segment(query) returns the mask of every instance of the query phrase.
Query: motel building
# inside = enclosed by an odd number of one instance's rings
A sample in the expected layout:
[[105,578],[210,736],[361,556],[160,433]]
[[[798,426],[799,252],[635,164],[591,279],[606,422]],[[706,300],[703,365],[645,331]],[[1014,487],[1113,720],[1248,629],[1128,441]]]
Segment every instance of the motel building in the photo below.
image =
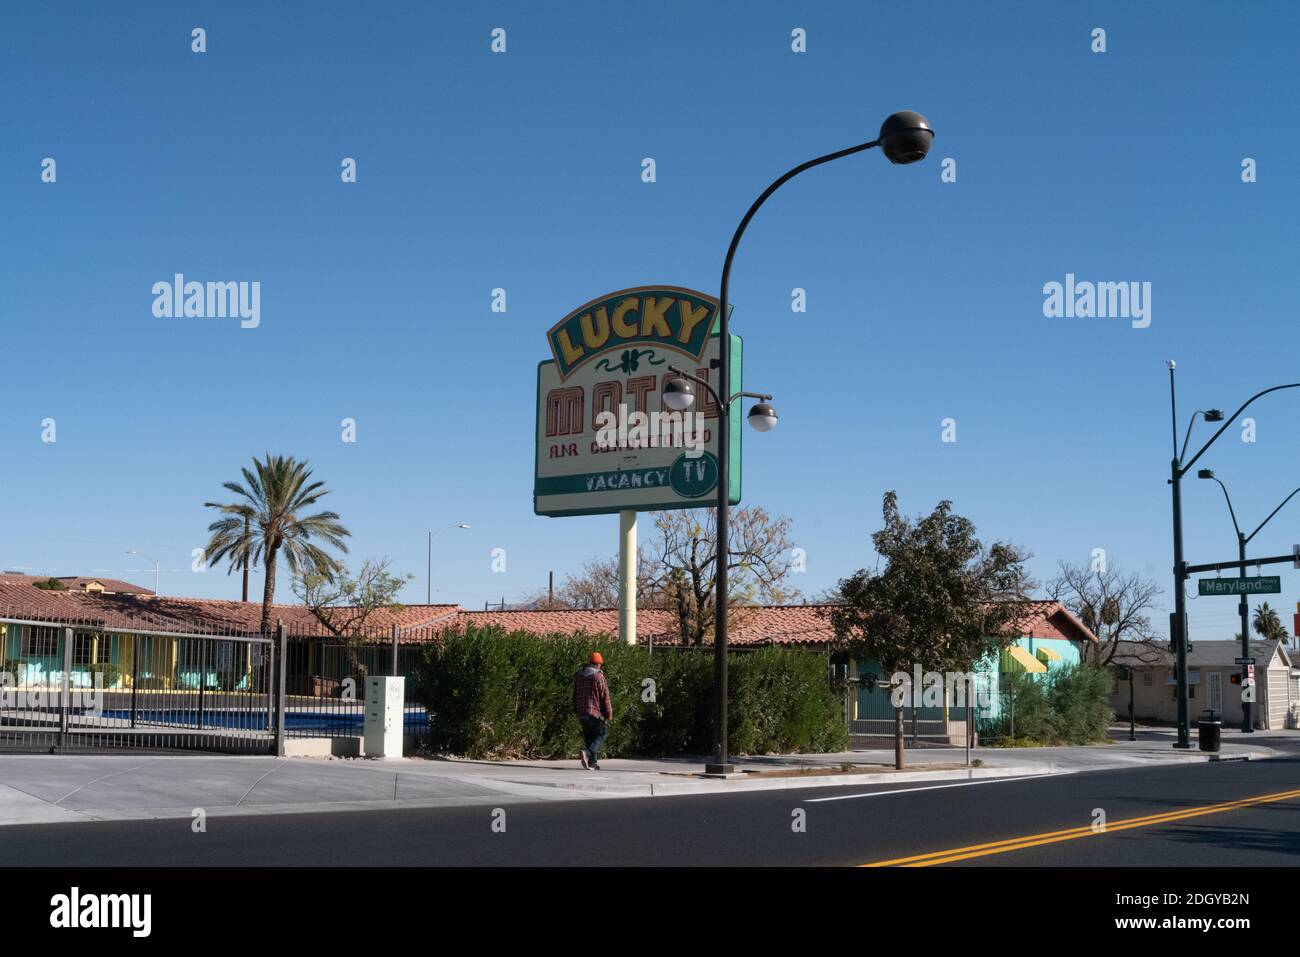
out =
[[[0,670],[8,687],[18,691],[62,686],[67,658],[64,636],[67,626],[73,628],[68,682],[71,688],[90,688],[97,675],[105,692],[126,692],[137,689],[176,694],[207,692],[235,694],[264,690],[265,659],[259,646],[245,642],[220,641],[222,635],[253,635],[260,630],[261,603],[157,596],[151,590],[121,581],[80,577],[57,578],[0,572]],[[303,693],[318,693],[321,687],[336,687],[348,670],[348,657],[324,642],[303,642],[301,662],[294,662]],[[396,611],[378,610],[368,622],[377,633],[396,627],[404,635],[452,621],[460,608],[446,604],[406,606]],[[321,634],[320,625],[304,605],[274,604],[271,620],[283,622],[290,634]],[[209,636],[212,640],[201,644],[182,636]],[[62,589],[42,588],[54,580]],[[121,704],[110,696],[109,705]]]
[[[87,688],[98,674],[110,709],[122,709],[132,690],[168,693],[168,707],[185,707],[183,695],[236,697],[265,690],[266,662],[253,644],[220,640],[220,634],[255,634],[260,623],[261,603],[156,596],[147,589],[121,582],[82,578],[59,579],[65,590],[38,589],[39,576],[0,574],[0,670],[17,689],[57,686],[63,681],[66,625],[74,627],[69,686]],[[775,644],[824,656],[830,674],[849,679],[844,708],[852,747],[880,746],[879,738],[893,737],[894,709],[878,668],[835,652],[829,604],[743,606],[733,609],[729,644],[737,654]],[[1028,602],[1024,616],[1010,627],[1016,637],[997,658],[973,665],[983,697],[977,716],[977,732],[999,721],[1008,702],[1004,690],[1009,675],[1047,676],[1054,669],[1079,663],[1085,646],[1097,637],[1058,601]],[[619,610],[473,610],[448,604],[407,606],[376,612],[367,625],[370,635],[396,633],[403,656],[445,631],[476,627],[528,632],[540,637],[578,633],[614,638],[619,635]],[[356,666],[337,639],[300,641],[289,667],[287,693],[318,698],[334,696]],[[966,735],[966,709],[944,705],[912,708],[910,701],[903,711],[906,731],[925,743],[960,744]],[[637,644],[653,649],[678,644],[674,613],[640,608],[636,621]],[[322,635],[319,625],[304,605],[274,604],[272,619],[284,622],[291,636]],[[386,669],[389,641],[384,637],[372,663]],[[167,633],[211,635],[217,640],[200,644]],[[193,648],[206,647],[196,659]]]
[[[1131,693],[1136,721],[1173,725],[1177,719],[1177,686],[1174,673],[1174,657],[1165,644],[1153,645],[1121,641],[1111,664],[1117,668],[1109,700],[1119,720],[1127,720]],[[1241,642],[1237,640],[1195,641],[1187,656],[1188,674],[1189,714],[1193,722],[1206,710],[1218,712],[1225,728],[1240,728],[1243,717],[1240,677]],[[1254,727],[1262,731],[1300,728],[1300,671],[1292,663],[1292,654],[1282,641],[1251,641],[1249,657],[1255,658],[1256,697],[1251,710]],[[1118,667],[1130,668],[1131,681],[1119,678]]]
[[[1098,644],[1096,635],[1063,605],[1055,601],[1027,602],[1025,615],[1009,627],[1015,639],[995,658],[974,663],[971,670],[976,676],[976,699],[970,702],[978,734],[1010,717],[1011,701],[1007,690],[1009,675],[1029,675],[1034,681],[1060,668],[1080,664],[1085,646]],[[851,702],[851,742],[857,747],[894,734],[895,711],[887,681],[890,677],[871,662],[850,661],[846,667],[854,685]],[[939,706],[920,705],[914,709],[909,702],[904,709],[905,735],[911,737],[915,719],[916,737],[929,743],[960,745],[967,734],[965,707],[954,707],[951,701]]]

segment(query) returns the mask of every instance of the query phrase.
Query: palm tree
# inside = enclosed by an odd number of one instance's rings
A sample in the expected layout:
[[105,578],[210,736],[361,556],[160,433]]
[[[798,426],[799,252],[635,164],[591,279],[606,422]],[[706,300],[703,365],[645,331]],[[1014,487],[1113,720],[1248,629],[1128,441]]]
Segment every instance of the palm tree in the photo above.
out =
[[261,560],[266,571],[261,621],[262,634],[269,634],[276,581],[276,564],[282,550],[291,574],[306,572],[332,576],[342,568],[339,562],[311,540],[317,539],[346,553],[348,549],[342,539],[351,533],[337,521],[339,516],[330,510],[305,515],[300,514],[329,492],[320,481],[309,482],[312,473],[306,462],[267,453],[263,461],[253,458],[253,469],[242,468],[243,483],[225,482],[223,487],[243,499],[232,504],[207,502],[204,506],[219,509],[225,516],[209,525],[211,536],[205,555],[210,563],[229,560],[229,573]]
[[1281,621],[1277,611],[1264,602],[1256,609],[1252,624],[1253,630],[1267,640],[1279,640],[1286,641],[1289,635]]

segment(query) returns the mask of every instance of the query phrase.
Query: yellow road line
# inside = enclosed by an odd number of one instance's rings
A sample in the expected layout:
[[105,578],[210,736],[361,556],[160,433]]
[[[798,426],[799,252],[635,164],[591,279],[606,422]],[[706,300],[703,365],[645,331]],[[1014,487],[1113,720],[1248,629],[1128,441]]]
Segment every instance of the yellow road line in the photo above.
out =
[[861,865],[867,867],[900,866],[921,867],[953,862],[1086,837],[1103,835],[1111,832],[1155,825],[1300,797],[1300,789],[1296,789],[1206,806],[1165,812],[1127,819],[1107,824],[1104,830],[1093,830],[1091,825],[1024,836],[1016,838],[904,857]]

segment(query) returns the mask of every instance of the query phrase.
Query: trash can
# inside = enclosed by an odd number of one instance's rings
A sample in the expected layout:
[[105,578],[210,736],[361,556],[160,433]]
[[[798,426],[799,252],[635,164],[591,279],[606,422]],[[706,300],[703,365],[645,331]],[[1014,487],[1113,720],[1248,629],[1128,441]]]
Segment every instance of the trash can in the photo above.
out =
[[1220,712],[1208,709],[1202,712],[1198,724],[1198,730],[1199,750],[1207,752],[1218,752],[1220,747],[1222,723]]

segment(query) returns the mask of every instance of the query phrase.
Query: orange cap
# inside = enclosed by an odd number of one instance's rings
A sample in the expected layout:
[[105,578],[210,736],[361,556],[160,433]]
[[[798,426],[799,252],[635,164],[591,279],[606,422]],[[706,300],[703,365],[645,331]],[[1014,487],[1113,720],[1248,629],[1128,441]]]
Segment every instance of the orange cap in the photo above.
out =
[[602,655],[598,652],[593,652],[589,659],[589,663],[594,664],[603,664],[604,660]]

